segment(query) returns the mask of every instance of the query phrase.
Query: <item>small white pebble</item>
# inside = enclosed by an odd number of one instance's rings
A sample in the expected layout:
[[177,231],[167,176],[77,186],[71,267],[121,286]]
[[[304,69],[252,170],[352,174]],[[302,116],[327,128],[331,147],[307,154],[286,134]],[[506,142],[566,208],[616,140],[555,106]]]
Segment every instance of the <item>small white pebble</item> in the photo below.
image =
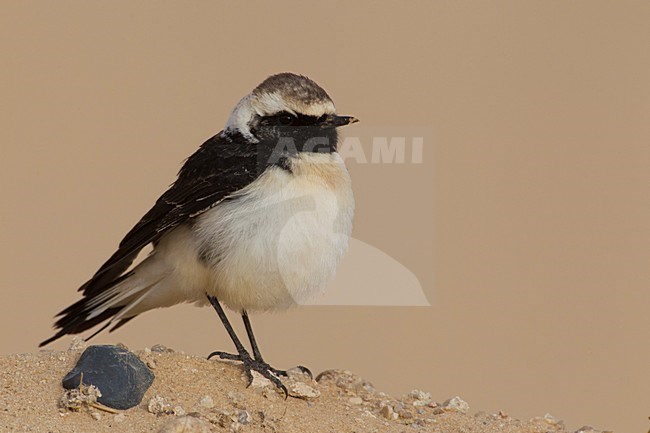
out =
[[155,415],[164,414],[169,414],[174,412],[170,404],[162,397],[158,395],[155,395],[149,400],[147,410],[151,413]]
[[168,348],[165,346],[161,344],[156,344],[151,347],[151,351],[154,352],[160,353],[167,352],[173,352],[173,350]]
[[407,396],[414,399],[413,404],[415,406],[424,406],[431,402],[431,394],[420,390],[414,389]]
[[183,416],[187,413],[186,412],[182,406],[178,405],[173,407],[173,414],[177,416]]
[[305,384],[301,382],[290,383],[287,388],[290,396],[307,399],[314,398],[318,398],[320,395],[320,391],[311,387],[311,386]]
[[441,406],[442,411],[452,411],[464,413],[468,412],[470,408],[468,403],[461,399],[461,398],[457,396],[446,400]]
[[362,398],[358,397],[352,397],[348,399],[348,402],[353,405],[359,405],[363,403],[363,402]]

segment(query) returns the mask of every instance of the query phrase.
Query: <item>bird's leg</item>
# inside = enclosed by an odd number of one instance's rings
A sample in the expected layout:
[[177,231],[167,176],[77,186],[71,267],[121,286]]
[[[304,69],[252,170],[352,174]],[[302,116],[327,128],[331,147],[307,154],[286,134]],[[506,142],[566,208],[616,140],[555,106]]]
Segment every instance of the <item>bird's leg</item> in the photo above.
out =
[[[214,296],[207,295],[208,299],[220,318],[223,324],[231,338],[238,352],[238,355],[216,351],[211,353],[207,359],[217,356],[222,359],[242,361],[248,380],[247,386],[251,385],[253,380],[252,371],[256,371],[270,381],[284,392],[285,398],[289,396],[287,389],[275,375],[277,370],[273,369],[263,361],[256,358],[252,358],[237,336],[219,302]],[[259,354],[256,343],[253,350]]]
[[[275,375],[282,376],[289,376],[285,370],[279,370],[272,367],[265,362],[258,347],[247,312],[245,310],[241,313],[244,324],[252,349],[254,358],[258,361],[268,366],[269,370],[273,372]],[[301,366],[296,367],[311,378],[313,377],[311,371],[307,367]]]
[[209,359],[215,356],[218,356],[223,359],[234,360],[242,360],[244,356],[250,357],[250,356],[237,336],[219,302],[215,297],[208,295],[207,297],[213,307],[217,313],[233,342],[238,352],[238,355],[216,351],[211,353],[208,357]]
[[263,361],[263,359],[255,339],[250,321],[246,310],[243,310],[241,315],[243,320],[246,331],[252,348],[253,354],[256,360]]

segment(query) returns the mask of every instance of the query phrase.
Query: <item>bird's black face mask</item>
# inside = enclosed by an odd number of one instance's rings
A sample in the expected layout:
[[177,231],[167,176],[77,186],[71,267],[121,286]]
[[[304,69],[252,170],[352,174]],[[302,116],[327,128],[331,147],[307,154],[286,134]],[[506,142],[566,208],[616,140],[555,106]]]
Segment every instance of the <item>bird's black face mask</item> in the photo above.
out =
[[258,156],[262,165],[278,165],[283,166],[287,157],[295,156],[301,152],[310,153],[330,153],[336,151],[338,136],[336,128],[353,122],[357,119],[347,116],[323,115],[319,117],[299,114],[295,115],[287,112],[281,112],[276,115],[261,117],[250,130],[259,141],[258,148]]

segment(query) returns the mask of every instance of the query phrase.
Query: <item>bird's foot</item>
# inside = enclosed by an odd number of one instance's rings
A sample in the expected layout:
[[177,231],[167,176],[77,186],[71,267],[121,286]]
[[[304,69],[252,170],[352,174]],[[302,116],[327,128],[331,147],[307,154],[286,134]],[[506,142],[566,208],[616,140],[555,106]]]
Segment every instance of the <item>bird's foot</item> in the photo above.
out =
[[[276,369],[272,367],[267,363],[260,359],[253,359],[247,351],[240,354],[232,354],[218,351],[214,351],[208,357],[208,359],[215,357],[222,359],[242,362],[248,381],[247,388],[251,385],[253,381],[252,371],[255,371],[270,381],[285,394],[285,400],[289,395],[286,387],[278,377],[281,376],[287,377],[288,375],[286,371]],[[306,370],[311,377],[311,372],[304,367],[301,367],[301,371]]]
[[[221,359],[228,360],[243,362],[242,357],[238,354],[233,354],[219,351],[215,351],[210,354],[207,359],[210,359],[216,356]],[[267,366],[272,373],[277,376],[288,377],[288,372],[285,370],[279,370],[274,368],[262,360],[260,359],[259,361]],[[313,379],[313,375],[309,368],[301,365],[294,367],[297,369],[303,374],[307,375],[311,379]]]

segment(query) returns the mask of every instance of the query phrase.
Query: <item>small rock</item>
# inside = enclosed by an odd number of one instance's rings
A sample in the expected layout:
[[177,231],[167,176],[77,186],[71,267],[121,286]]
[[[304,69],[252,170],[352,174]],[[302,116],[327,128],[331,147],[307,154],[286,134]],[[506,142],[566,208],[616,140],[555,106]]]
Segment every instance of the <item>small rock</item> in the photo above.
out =
[[413,399],[413,406],[424,406],[428,405],[431,401],[431,394],[420,390],[414,389],[408,394],[408,398]]
[[380,409],[380,414],[385,418],[389,420],[395,420],[400,416],[396,413],[391,405],[385,405]]
[[291,382],[287,387],[288,392],[290,396],[299,398],[308,399],[318,398],[321,392],[308,385],[301,382]]
[[128,409],[140,403],[144,394],[154,380],[154,376],[150,369],[133,353],[117,346],[104,345],[100,346],[90,346],[83,352],[76,365],[63,379],[63,386],[67,389],[74,389],[79,387],[82,376],[84,386],[94,385],[101,390],[101,396],[97,401],[106,406],[117,409]]
[[161,413],[165,413],[165,409],[171,406],[164,398],[158,395],[154,395],[149,401],[147,407],[148,412],[156,415]]
[[182,406],[178,405],[177,405],[173,407],[173,414],[177,416],[182,416],[186,415],[186,411],[185,410]]
[[238,415],[238,417],[237,422],[243,425],[249,424],[252,420],[252,416],[250,414],[247,410],[241,410]]
[[159,433],[209,433],[211,432],[209,423],[201,419],[188,416],[183,416],[181,417],[172,419],[163,426]]
[[87,407],[97,402],[102,395],[99,389],[93,385],[87,386],[81,384],[78,388],[67,390],[64,393],[59,402],[59,407],[73,411],[79,411],[85,406]]
[[353,405],[359,405],[363,403],[363,399],[359,397],[352,397],[348,399],[348,402]]
[[156,344],[151,347],[151,352],[162,353],[172,353],[175,351],[161,344]]
[[185,415],[185,411],[180,405],[174,406],[161,396],[156,395],[150,399],[147,406],[147,410],[151,413],[155,415],[174,415],[181,416]]
[[211,396],[207,395],[205,396],[203,396],[199,401],[199,405],[201,406],[209,409],[214,407],[215,405],[213,400]]
[[146,362],[147,367],[148,367],[153,370],[157,368],[157,365],[154,359],[148,359]]
[[445,412],[455,412],[466,413],[470,410],[469,404],[460,398],[461,397],[456,396],[447,400],[440,406],[438,410]]
[[555,427],[564,427],[564,422],[561,420],[556,419],[555,417],[548,413],[541,417],[537,416],[530,419],[529,422],[536,423],[542,423]]
[[102,416],[100,413],[96,412],[92,412],[91,414],[92,418],[98,421],[101,420]]
[[549,413],[547,413],[543,416],[543,420],[552,425],[557,425],[560,421],[555,418],[554,416]]
[[365,400],[369,400],[376,395],[379,395],[372,384],[349,371],[345,370],[327,370],[317,376],[316,381],[323,384],[332,384],[344,390],[359,396]]
[[126,417],[127,416],[123,413],[119,413],[121,414],[116,414],[114,417],[114,421],[118,423],[125,421]]
[[298,380],[302,380],[307,379],[311,380],[313,378],[303,369],[305,368],[297,367],[292,367],[286,371],[287,375],[290,379]]

